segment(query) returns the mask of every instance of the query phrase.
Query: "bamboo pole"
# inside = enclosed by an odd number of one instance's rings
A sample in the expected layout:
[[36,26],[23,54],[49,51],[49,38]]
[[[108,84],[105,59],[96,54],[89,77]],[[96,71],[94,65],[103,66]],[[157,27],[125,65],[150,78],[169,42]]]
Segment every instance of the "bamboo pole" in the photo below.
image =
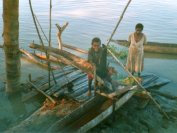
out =
[[52,7],[52,0],[50,0],[50,7],[49,20],[49,47],[51,47],[51,19]]
[[37,22],[44,36],[48,43],[49,43],[49,41],[43,30],[41,25],[36,15],[35,16],[36,22]]
[[[51,47],[51,12],[52,4],[52,0],[50,0],[50,7],[49,20],[49,39],[48,46]],[[48,81],[49,79],[49,87],[50,85],[50,67],[48,73],[48,79],[49,77]],[[50,55],[48,53],[47,55],[47,59],[50,59]],[[50,62],[48,60],[48,65],[50,65]]]
[[132,0],[129,0],[121,15],[118,21],[118,22],[115,27],[106,45],[109,45],[110,42],[118,27],[125,13],[125,12],[127,9],[131,1]]
[[96,67],[95,64],[93,68],[94,68],[93,76],[94,74],[94,96],[96,96],[96,91],[97,79],[96,71]]
[[[149,92],[148,94],[148,92],[139,82],[125,67],[118,59],[108,48],[107,50],[108,52],[116,61],[128,74],[130,76],[134,79],[141,89],[142,88],[146,93],[147,91],[147,94],[149,97],[154,103],[158,108],[164,115],[168,120],[169,118],[169,117],[165,111],[163,111],[161,107],[150,94]],[[117,24],[116,25],[115,29],[113,31],[108,41],[106,46],[108,46],[110,42],[111,41],[113,36],[115,33],[115,32],[117,29],[122,19],[125,12],[131,1],[132,0],[129,0],[121,15],[121,16]]]
[[32,83],[33,82],[28,81],[35,89],[49,99],[52,103],[56,104],[56,102],[52,97],[45,93]]
[[[34,15],[33,8],[32,8],[31,0],[29,0],[30,10],[31,10],[32,16],[33,17],[33,20],[35,25],[37,33],[43,48],[44,47],[44,44],[39,32],[39,30],[37,26],[37,24],[34,16],[36,16]],[[48,61],[48,71],[49,71],[49,73],[50,73],[50,62],[49,59],[46,60]],[[51,71],[53,76],[53,78],[56,84],[56,81],[54,77],[53,71]],[[45,51],[46,57],[48,57],[47,51]],[[50,76],[49,76],[49,87],[50,87]],[[49,75],[50,75],[50,74]]]
[[108,48],[108,51],[116,61],[128,74],[130,76],[134,79],[141,89],[143,89],[143,91],[147,92],[147,93],[146,93],[149,97],[155,104],[158,108],[164,115],[168,120],[169,118],[169,117],[166,112],[163,111],[161,107],[150,94],[151,93],[148,93],[148,92],[135,77],[128,71],[125,67],[117,58]]

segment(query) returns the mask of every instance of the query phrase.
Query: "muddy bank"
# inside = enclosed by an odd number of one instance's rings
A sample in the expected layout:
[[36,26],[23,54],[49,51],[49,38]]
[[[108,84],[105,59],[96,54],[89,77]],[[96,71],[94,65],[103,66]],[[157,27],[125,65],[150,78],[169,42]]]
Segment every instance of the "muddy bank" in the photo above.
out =
[[172,86],[177,86],[177,84],[172,83],[160,88],[156,87],[149,90],[154,98],[156,99],[163,109],[167,113],[170,118],[169,120],[165,118],[163,114],[159,111],[152,101],[150,101],[146,106],[146,99],[143,99],[135,96],[130,100],[120,109],[113,115],[102,123],[93,129],[88,132],[90,133],[95,133],[99,132],[104,133],[117,133],[115,132],[124,133],[176,133],[177,125],[177,95],[174,93],[171,95],[167,93],[166,92],[164,88],[169,88],[170,90],[169,85],[172,89],[174,87]]
[[156,87],[149,89],[148,89],[152,94],[152,95],[161,106],[166,113],[167,111],[167,113],[170,118],[169,120],[165,118],[164,117],[159,111],[157,107],[151,101],[144,107],[145,103],[143,99],[135,97],[130,100],[120,109],[115,113],[115,117],[113,119],[113,116],[107,119],[99,125],[93,129],[88,132],[91,133],[99,133],[97,132],[106,133],[117,133],[115,132],[124,133],[176,133],[177,131],[177,92],[176,88],[177,84],[176,76],[175,76],[177,71],[176,64],[176,58],[175,56],[169,58],[168,59],[169,55],[162,55],[158,54],[158,58],[154,58],[154,54],[151,54],[151,57],[147,56],[147,58],[145,58],[145,72],[151,72],[156,74],[159,76],[164,77],[172,81],[168,84],[160,87]]

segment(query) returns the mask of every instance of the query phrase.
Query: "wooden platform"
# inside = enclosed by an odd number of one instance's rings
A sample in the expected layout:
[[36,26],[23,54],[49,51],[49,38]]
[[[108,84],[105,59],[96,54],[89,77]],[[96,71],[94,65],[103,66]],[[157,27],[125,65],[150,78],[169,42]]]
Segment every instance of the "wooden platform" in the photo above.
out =
[[[86,73],[83,72],[72,66],[67,66],[60,70],[58,70],[56,71],[54,76],[57,82],[57,84],[55,84],[51,76],[51,86],[49,89],[48,82],[48,77],[46,76],[41,77],[37,79],[33,82],[35,86],[48,95],[53,96],[51,97],[57,98],[64,95],[73,99],[80,102],[82,101],[86,101],[92,97],[87,96],[88,86],[88,81]],[[160,77],[152,73],[145,73],[143,74],[142,75],[142,83],[143,87],[148,89],[148,88],[156,86],[158,86],[166,84],[170,82],[170,80]],[[24,94],[23,100],[25,101],[37,95],[38,93],[33,87],[33,86],[28,83],[26,85],[25,83],[26,90],[29,90],[29,94],[28,92],[25,96]],[[73,86],[72,88],[68,88],[67,86],[68,82],[72,82]]]

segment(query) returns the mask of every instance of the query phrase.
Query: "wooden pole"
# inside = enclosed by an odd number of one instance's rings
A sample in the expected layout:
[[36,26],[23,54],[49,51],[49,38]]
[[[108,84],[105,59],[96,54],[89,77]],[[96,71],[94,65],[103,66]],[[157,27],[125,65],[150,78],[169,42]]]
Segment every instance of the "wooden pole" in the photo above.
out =
[[50,7],[49,20],[49,47],[51,47],[51,19],[52,7],[52,0],[50,0]]
[[52,97],[45,93],[32,83],[33,82],[28,81],[35,89],[49,99],[52,103],[56,104],[56,102]]
[[[51,12],[52,4],[52,0],[50,0],[50,7],[49,20],[49,39],[48,46],[51,47]],[[50,88],[50,67],[48,73],[49,86]],[[49,60],[50,59],[50,55],[48,53],[47,55],[47,59]],[[48,61],[48,65],[50,66],[50,61]]]
[[61,37],[62,33],[68,25],[68,22],[67,22],[61,27],[60,25],[56,24],[56,26],[58,29],[57,37],[59,48],[61,51],[62,49],[62,41]]
[[[35,17],[33,10],[31,2],[31,0],[29,0],[30,9],[32,14],[33,19],[36,29],[38,36],[42,45],[43,48],[44,46],[44,44],[39,32],[39,29],[38,29],[36,21],[34,15]],[[47,52],[46,50],[45,52],[47,59],[48,63],[48,67],[49,75],[50,75],[50,71],[51,70],[50,67],[50,63]],[[56,84],[56,81],[54,77],[53,71],[51,71],[52,72],[53,78]],[[50,86],[50,76],[49,77],[49,88]]]
[[108,40],[107,44],[106,45],[108,46],[110,42],[112,39],[112,38],[116,31],[125,13],[125,12],[127,9],[131,1],[132,0],[129,0],[121,15],[118,21],[118,22],[115,27],[109,39]]
[[43,30],[41,25],[36,15],[35,16],[36,22],[37,22],[44,36],[48,43],[49,43],[49,41]]
[[94,66],[94,96],[96,96],[96,90],[97,84],[97,80],[96,77],[97,79],[96,70],[96,66]]
[[[132,77],[140,87],[141,89],[142,87],[143,91],[148,92],[141,84],[127,69],[125,67],[118,59],[108,48],[107,52],[108,50],[108,54],[109,52],[110,54],[116,61],[128,74],[128,75]],[[161,107],[150,94],[151,93],[146,93],[149,97],[155,104],[158,108],[164,115],[167,119],[169,119],[168,114],[167,116],[166,112],[163,111]]]

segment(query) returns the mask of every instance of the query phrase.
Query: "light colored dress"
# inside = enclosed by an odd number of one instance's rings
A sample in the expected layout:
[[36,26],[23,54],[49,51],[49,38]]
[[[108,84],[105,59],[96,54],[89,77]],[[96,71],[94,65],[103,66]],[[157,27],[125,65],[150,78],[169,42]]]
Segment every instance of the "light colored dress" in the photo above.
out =
[[142,72],[144,65],[144,46],[142,45],[146,44],[146,40],[147,40],[145,35],[143,34],[142,38],[137,43],[135,40],[134,33],[133,33],[129,35],[129,37],[128,41],[130,42],[129,53],[127,58],[127,62],[126,67],[130,72],[138,72],[138,73]]

